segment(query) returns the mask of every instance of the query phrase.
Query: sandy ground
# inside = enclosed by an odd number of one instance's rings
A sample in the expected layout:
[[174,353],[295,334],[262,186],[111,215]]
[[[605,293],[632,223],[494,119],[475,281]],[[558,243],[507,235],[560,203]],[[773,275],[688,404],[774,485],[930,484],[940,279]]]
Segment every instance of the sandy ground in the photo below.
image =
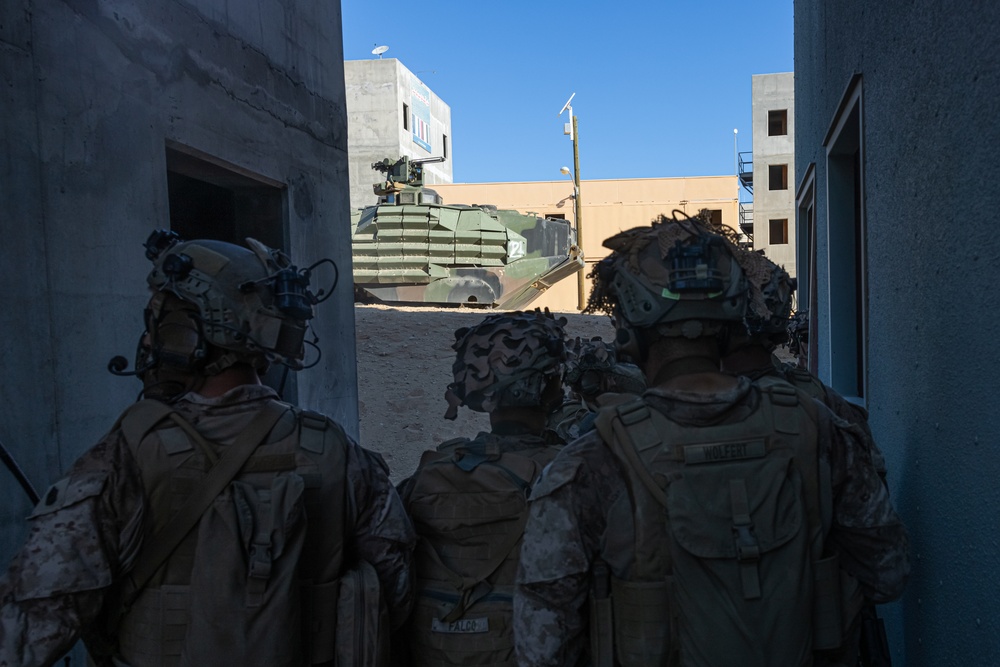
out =
[[[462,436],[469,437],[489,428],[487,415],[462,407],[455,422],[443,418],[447,405],[444,396],[446,386],[452,381],[451,368],[455,354],[451,347],[456,329],[477,323],[493,311],[463,308],[443,309],[357,304],[355,308],[359,391],[359,404],[361,444],[382,454],[390,467],[393,480],[397,482],[415,471],[421,453],[448,439]],[[597,335],[612,341],[614,332],[607,317],[574,313],[558,314],[567,318],[566,332],[569,337],[589,338]]]

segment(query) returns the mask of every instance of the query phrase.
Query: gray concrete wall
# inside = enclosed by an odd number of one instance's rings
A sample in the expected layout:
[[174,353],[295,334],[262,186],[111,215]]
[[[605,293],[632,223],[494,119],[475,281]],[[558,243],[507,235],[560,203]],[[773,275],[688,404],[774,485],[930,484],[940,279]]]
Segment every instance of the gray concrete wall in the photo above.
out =
[[403,104],[411,105],[411,80],[423,83],[398,60],[389,58],[368,60],[348,61],[344,62],[348,116],[348,135],[350,159],[350,190],[352,207],[357,208],[375,204],[377,200],[371,186],[380,181],[381,175],[371,169],[371,164],[384,159],[405,156],[417,159],[442,156],[442,136],[447,134],[449,157],[444,162],[424,165],[424,184],[451,183],[453,173],[452,164],[453,142],[450,107],[428,87],[431,119],[431,152],[413,141],[412,128],[404,128],[402,116]]
[[[794,184],[794,74],[784,73],[754,75],[751,81],[754,185],[753,200],[754,226],[754,249],[761,250],[772,261],[784,267],[792,276],[796,276],[794,219],[795,215]],[[787,135],[768,136],[768,111],[787,110]],[[769,190],[769,165],[788,165],[788,188],[784,190]],[[788,219],[788,243],[772,245],[769,241],[769,223],[771,219]]]
[[[889,613],[894,665],[939,667],[1000,664],[1000,513],[1000,396],[997,391],[996,342],[1000,324],[1000,238],[997,228],[1000,193],[993,180],[1000,137],[995,105],[1000,96],[1000,4],[989,2],[949,4],[920,0],[910,3],[795,0],[796,183],[812,162],[816,165],[819,220],[818,249],[820,347],[829,349],[827,206],[827,170],[823,142],[844,91],[855,72],[863,79],[864,201],[867,222],[868,356],[868,404],[873,432],[887,456],[892,495],[910,531],[912,574],[907,594]],[[832,363],[829,354],[821,354],[820,374],[829,377]]]
[[[0,437],[39,487],[47,486],[110,427],[118,413],[135,399],[141,385],[133,378],[114,378],[104,368],[115,353],[132,358],[141,330],[149,266],[141,245],[152,229],[169,227],[166,145],[181,146],[282,188],[288,248],[301,267],[327,255],[341,267],[341,280],[335,296],[319,307],[314,326],[324,353],[318,366],[298,375],[299,404],[331,414],[357,434],[357,390],[348,228],[347,147],[340,12],[338,3],[292,4],[278,0],[217,1],[13,0],[0,4],[0,139],[0,228],[4,241],[0,256],[0,275],[5,289],[0,324],[3,337]],[[5,564],[23,537],[28,504],[5,470],[0,470],[0,562]]]

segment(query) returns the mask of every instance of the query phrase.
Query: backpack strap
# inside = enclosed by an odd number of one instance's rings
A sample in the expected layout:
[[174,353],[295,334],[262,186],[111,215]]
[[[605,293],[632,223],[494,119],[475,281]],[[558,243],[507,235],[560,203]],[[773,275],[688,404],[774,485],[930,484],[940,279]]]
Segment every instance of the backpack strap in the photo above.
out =
[[[263,406],[236,440],[210,468],[187,501],[160,530],[153,534],[143,546],[134,566],[123,582],[122,609],[129,607],[154,574],[198,522],[205,511],[214,500],[236,476],[256,448],[261,443],[288,408],[272,400]],[[156,422],[165,417],[165,412]],[[169,406],[163,405],[171,413]],[[151,415],[158,414],[150,410]]]

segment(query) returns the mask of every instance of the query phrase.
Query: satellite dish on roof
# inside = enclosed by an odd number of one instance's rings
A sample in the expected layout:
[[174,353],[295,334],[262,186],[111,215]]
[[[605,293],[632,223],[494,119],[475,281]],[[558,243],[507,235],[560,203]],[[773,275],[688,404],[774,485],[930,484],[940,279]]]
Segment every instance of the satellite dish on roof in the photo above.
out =
[[371,53],[378,56],[380,60],[382,56],[387,50],[388,52],[389,47],[385,45],[380,45],[382,46],[377,46],[373,49]]

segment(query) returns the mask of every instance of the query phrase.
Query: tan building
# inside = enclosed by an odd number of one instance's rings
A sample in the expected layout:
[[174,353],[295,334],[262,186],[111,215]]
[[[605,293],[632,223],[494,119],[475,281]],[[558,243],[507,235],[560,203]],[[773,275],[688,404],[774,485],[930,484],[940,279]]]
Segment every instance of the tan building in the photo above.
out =
[[[714,219],[737,230],[737,180],[735,176],[602,180],[585,180],[581,182],[583,234],[582,245],[587,261],[585,272],[589,273],[593,265],[609,252],[602,245],[604,240],[622,230],[648,223],[661,214],[670,215],[674,209],[693,215],[703,208],[712,211]],[[568,180],[558,181],[464,184],[436,184],[430,187],[438,192],[446,204],[490,204],[501,208],[574,221],[573,182]],[[568,278],[556,284],[533,303],[531,307],[546,307],[554,311],[568,312],[577,310],[579,292],[577,279]],[[584,288],[585,296],[589,294],[590,284],[588,279]]]

